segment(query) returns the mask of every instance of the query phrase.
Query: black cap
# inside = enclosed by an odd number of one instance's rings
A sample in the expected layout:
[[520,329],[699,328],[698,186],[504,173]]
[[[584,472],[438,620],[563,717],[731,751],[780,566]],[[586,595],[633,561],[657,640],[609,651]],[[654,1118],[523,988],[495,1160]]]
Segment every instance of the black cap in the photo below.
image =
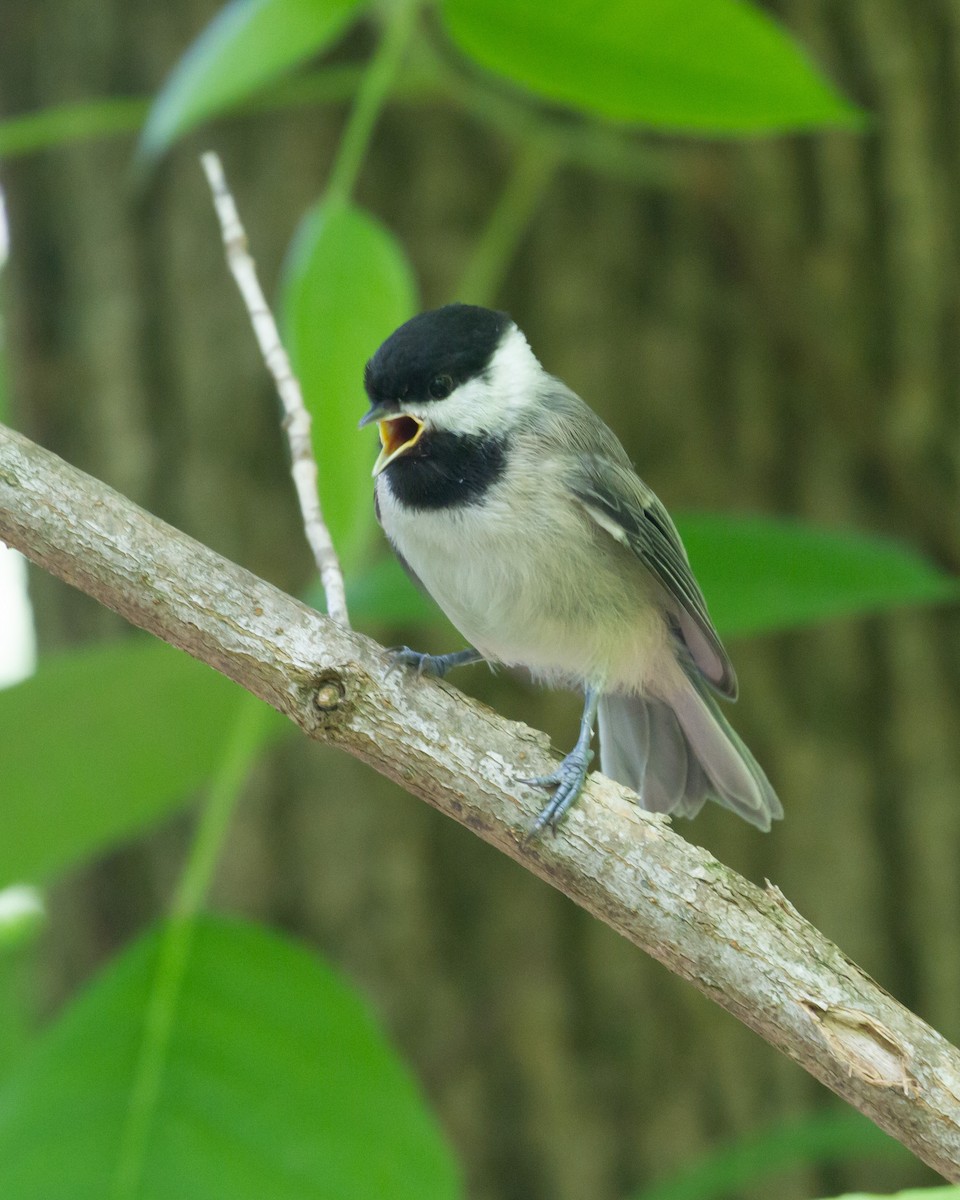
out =
[[363,383],[372,405],[379,407],[414,400],[420,402],[442,399],[462,383],[482,373],[488,365],[504,334],[513,323],[508,314],[476,306],[457,303],[422,313],[412,318],[390,335],[366,364]]

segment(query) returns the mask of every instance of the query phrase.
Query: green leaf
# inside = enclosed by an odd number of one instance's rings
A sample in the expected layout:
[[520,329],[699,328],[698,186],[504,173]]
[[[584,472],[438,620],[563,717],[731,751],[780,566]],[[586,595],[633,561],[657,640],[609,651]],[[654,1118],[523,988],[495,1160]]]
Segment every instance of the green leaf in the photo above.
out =
[[[206,666],[161,643],[131,639],[43,659],[35,676],[0,693],[0,778],[3,782],[0,809],[0,885],[48,877],[143,829],[184,804],[211,776],[222,754],[224,742],[243,696],[241,689]],[[272,739],[290,726],[276,713],[266,725]]]
[[525,4],[510,0],[444,0],[442,17],[459,48],[481,65],[547,99],[606,118],[670,129],[722,134],[803,129],[822,125],[857,126],[862,117],[822,79],[803,53],[773,19],[743,0],[553,0],[548,4]]
[[362,385],[364,364],[382,341],[414,312],[417,303],[415,282],[402,248],[381,224],[354,206],[337,204],[315,207],[302,221],[285,266],[282,305],[287,345],[310,412],[324,516],[347,575],[353,572],[375,526],[371,469],[376,456],[376,431],[358,431],[358,422],[367,407]]
[[0,889],[0,1078],[5,1077],[11,1065],[26,1049],[31,1037],[35,1005],[36,947],[46,922],[46,911],[43,896],[34,888],[22,885]]
[[846,1194],[834,1200],[960,1200],[960,1188],[946,1186],[944,1187],[912,1189],[893,1194],[888,1193],[880,1194]]
[[338,37],[359,6],[359,0],[232,0],[218,14],[183,56],[164,85],[149,114],[138,151],[142,159],[152,159],[168,148],[173,141],[206,119],[229,108],[284,73],[322,51]]
[[360,627],[371,624],[403,624],[426,623],[435,625],[443,619],[437,606],[406,574],[396,559],[391,556],[381,558],[348,581],[347,595],[351,618]]
[[726,1146],[683,1168],[674,1175],[640,1191],[633,1200],[722,1200],[768,1181],[787,1170],[801,1166],[841,1161],[855,1157],[910,1159],[911,1153],[858,1112],[839,1111],[770,1128]]
[[846,532],[834,532],[796,522],[762,517],[739,517],[720,515],[686,515],[677,522],[715,623],[725,637],[788,629],[836,618],[875,613],[906,605],[954,602],[960,597],[960,581],[937,570],[919,555],[889,540]]
[[[425,626],[434,631],[441,629],[448,631],[453,638],[462,638],[427,593],[416,586],[394,557],[384,556],[365,566],[346,580],[346,596],[352,625],[377,637],[384,626]],[[318,578],[308,586],[302,596],[304,602],[319,611],[325,611],[325,600],[321,583]]]
[[[250,925],[207,918],[197,922],[142,1161],[142,1200],[399,1200],[452,1200],[460,1194],[455,1165],[411,1078],[353,992],[332,971],[297,944]],[[159,937],[154,932],[113,963],[44,1034],[0,1093],[0,1195],[26,1200],[100,1200],[113,1195],[119,1129],[124,1123],[157,960]]]

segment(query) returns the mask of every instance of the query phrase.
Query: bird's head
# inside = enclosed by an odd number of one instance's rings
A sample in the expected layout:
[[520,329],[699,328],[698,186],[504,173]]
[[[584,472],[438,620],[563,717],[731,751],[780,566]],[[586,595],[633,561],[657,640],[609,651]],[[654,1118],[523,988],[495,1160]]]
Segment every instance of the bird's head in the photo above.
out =
[[500,438],[508,433],[513,416],[533,398],[543,371],[516,324],[504,313],[466,304],[453,304],[417,315],[399,328],[383,343],[365,366],[364,384],[371,406],[360,422],[360,427],[377,422],[382,447],[372,472],[377,475],[402,456],[428,456],[434,438],[490,436]]

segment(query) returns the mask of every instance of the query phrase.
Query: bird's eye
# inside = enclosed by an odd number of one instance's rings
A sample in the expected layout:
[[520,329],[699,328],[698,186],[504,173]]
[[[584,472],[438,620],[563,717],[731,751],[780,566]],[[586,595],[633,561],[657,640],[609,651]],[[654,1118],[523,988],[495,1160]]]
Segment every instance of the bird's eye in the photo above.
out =
[[448,374],[441,374],[434,377],[430,382],[428,386],[428,391],[431,398],[438,400],[445,398],[450,395],[453,389],[453,380]]

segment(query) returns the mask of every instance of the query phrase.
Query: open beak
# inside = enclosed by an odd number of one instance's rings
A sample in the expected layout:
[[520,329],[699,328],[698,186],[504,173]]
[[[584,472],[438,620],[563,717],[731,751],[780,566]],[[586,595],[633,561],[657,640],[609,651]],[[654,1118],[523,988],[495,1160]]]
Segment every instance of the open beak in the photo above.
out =
[[423,422],[407,414],[395,414],[383,417],[377,421],[379,435],[381,443],[381,451],[374,465],[372,474],[375,477],[398,457],[410,451],[417,443],[422,435],[424,427]]

